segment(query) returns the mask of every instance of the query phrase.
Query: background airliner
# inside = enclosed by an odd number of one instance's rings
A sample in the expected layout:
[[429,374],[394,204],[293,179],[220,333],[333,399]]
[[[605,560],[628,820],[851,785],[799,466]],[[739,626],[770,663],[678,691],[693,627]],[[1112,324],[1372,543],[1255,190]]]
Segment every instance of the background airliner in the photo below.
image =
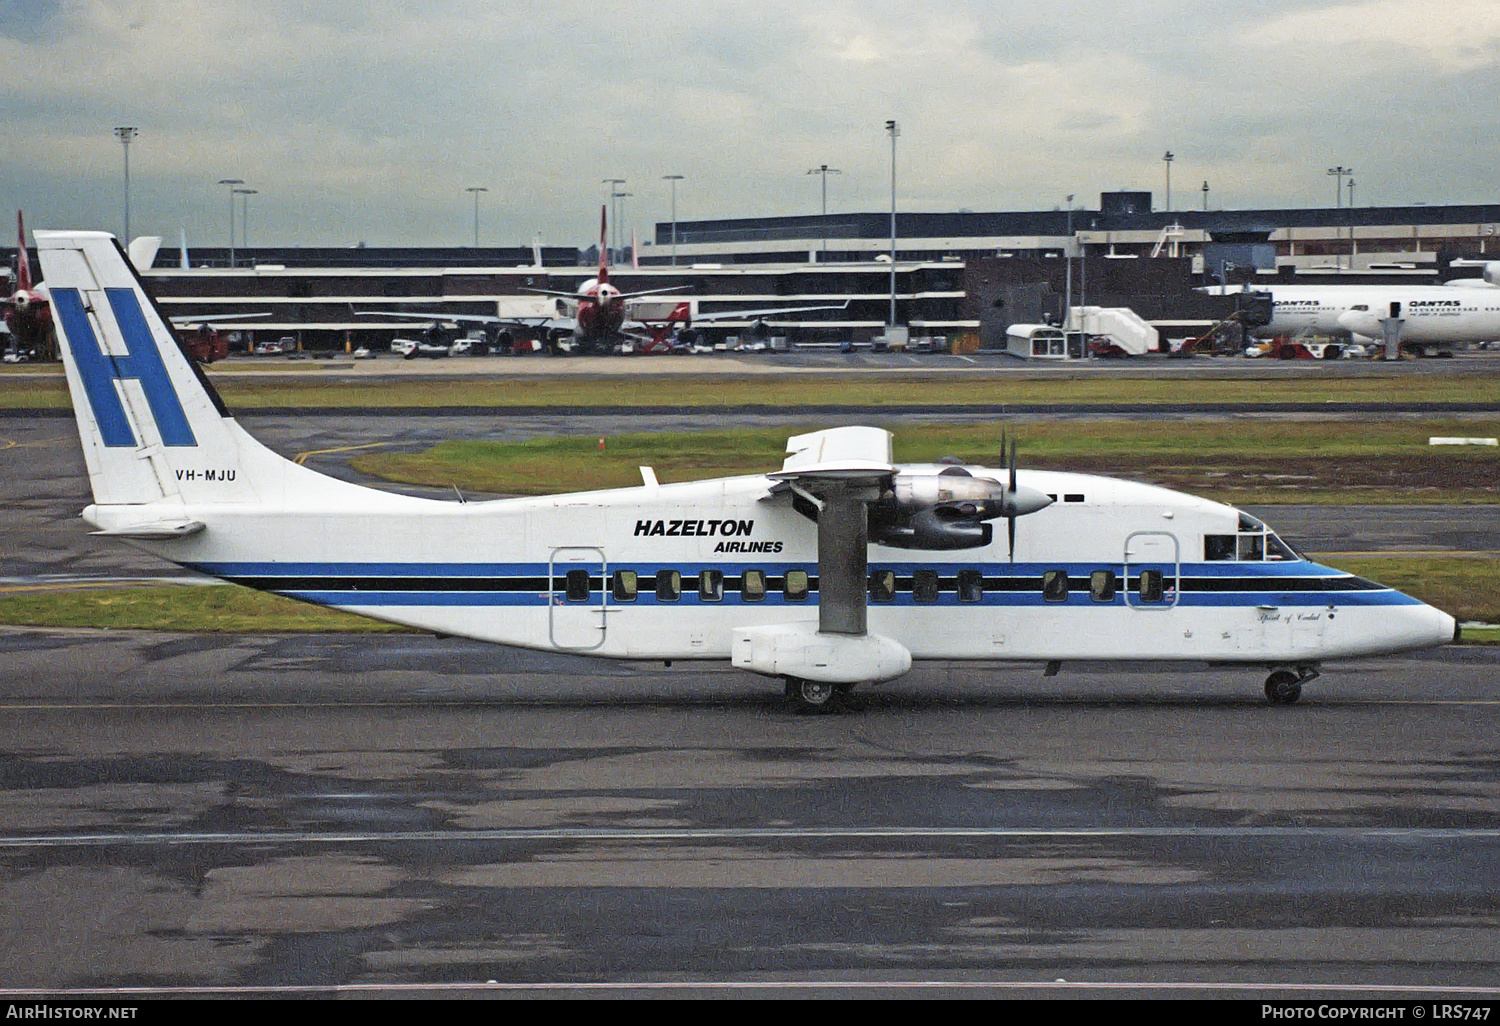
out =
[[1470,344],[1500,340],[1500,289],[1493,286],[1500,278],[1500,261],[1486,264],[1483,279],[1467,279],[1443,285],[1289,285],[1251,286],[1252,290],[1271,294],[1273,305],[1272,317],[1268,324],[1251,330],[1258,337],[1296,337],[1300,335],[1321,335],[1363,343],[1383,341],[1382,319],[1399,318],[1401,346],[1428,355]]
[[50,356],[47,340],[52,329],[52,319],[48,294],[45,286],[33,282],[29,262],[22,212],[17,212],[18,247],[14,290],[5,300],[4,321],[19,347],[24,350],[36,350],[45,358]]

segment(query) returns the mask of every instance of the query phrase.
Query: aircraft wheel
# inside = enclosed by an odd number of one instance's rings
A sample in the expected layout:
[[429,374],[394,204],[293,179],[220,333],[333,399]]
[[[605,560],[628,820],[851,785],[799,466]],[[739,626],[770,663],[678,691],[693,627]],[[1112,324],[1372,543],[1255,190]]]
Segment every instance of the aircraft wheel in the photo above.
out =
[[1272,704],[1283,705],[1293,704],[1299,699],[1302,688],[1302,682],[1297,672],[1289,669],[1279,669],[1272,672],[1267,678],[1265,684],[1265,691],[1267,698]]
[[832,683],[807,680],[788,676],[786,680],[786,695],[794,710],[800,714],[814,714],[834,712],[839,708],[844,691]]

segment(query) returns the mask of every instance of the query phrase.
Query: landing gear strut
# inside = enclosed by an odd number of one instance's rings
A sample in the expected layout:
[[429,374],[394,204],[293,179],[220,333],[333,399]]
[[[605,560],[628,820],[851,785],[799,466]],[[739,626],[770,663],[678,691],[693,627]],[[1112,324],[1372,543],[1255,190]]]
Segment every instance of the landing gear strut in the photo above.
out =
[[1318,671],[1309,667],[1301,667],[1293,668],[1284,667],[1274,670],[1265,680],[1265,695],[1272,704],[1287,705],[1295,703],[1301,696],[1302,684],[1319,676]]
[[852,689],[852,685],[836,684],[793,677],[786,677],[785,695],[795,711],[800,714],[834,713],[842,707],[843,701]]

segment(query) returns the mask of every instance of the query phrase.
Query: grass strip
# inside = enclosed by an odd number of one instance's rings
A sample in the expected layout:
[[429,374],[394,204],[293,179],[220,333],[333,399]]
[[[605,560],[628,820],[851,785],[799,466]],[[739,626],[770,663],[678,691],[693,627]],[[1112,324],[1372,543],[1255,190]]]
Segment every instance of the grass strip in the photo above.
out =
[[20,590],[13,588],[0,592],[0,623],[25,626],[233,633],[286,632],[385,632],[406,630],[400,627],[235,585],[209,585]]
[[[727,407],[991,405],[1069,403],[1232,403],[1479,402],[1500,403],[1500,377],[1482,373],[1336,376],[1238,373],[1226,377],[1117,374],[1079,377],[979,370],[951,373],[888,371],[750,374],[528,374],[505,377],[500,363],[495,376],[463,374],[450,378],[371,379],[330,369],[316,381],[301,375],[254,375],[210,369],[209,374],[231,411],[313,408],[382,407],[418,408],[548,406],[579,409],[627,406]],[[56,376],[23,378],[0,375],[0,409],[69,408],[70,402],[60,370]]]
[[[1139,420],[1031,421],[1020,426],[1021,464],[1028,468],[1090,472],[1150,482],[1231,503],[1414,504],[1494,503],[1500,496],[1500,451],[1484,447],[1432,447],[1427,438],[1438,435],[1500,433],[1500,418],[1462,420],[1410,419],[1378,424],[1296,420],[1209,421],[1197,422]],[[601,451],[597,435],[513,442],[449,440],[415,453],[368,452],[350,459],[354,469],[387,480],[498,495],[538,495],[639,485],[639,466],[652,466],[663,483],[761,473],[781,466],[788,436],[816,425],[771,428],[625,434],[607,437]],[[1000,466],[1002,423],[953,425],[894,424],[897,462],[930,462],[949,455],[990,467]]]

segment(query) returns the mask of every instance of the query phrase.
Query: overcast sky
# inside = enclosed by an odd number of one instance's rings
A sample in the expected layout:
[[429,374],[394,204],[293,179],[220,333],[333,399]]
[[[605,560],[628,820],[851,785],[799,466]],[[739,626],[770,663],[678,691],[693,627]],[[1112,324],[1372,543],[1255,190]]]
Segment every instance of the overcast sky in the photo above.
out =
[[679,219],[817,213],[821,163],[844,172],[827,180],[830,211],[889,209],[890,141],[883,122],[899,120],[898,203],[906,211],[1054,209],[1069,192],[1091,207],[1106,189],[1164,189],[1163,151],[1172,150],[1173,206],[1199,208],[1206,179],[1213,208],[1334,205],[1333,165],[1354,167],[1358,204],[1494,202],[1500,89],[1500,3],[1495,0],[1180,0],[901,3],[888,0],[437,2],[0,0],[0,207],[24,208],[29,226],[122,229],[123,152],[111,129],[133,124],[141,133],[130,148],[132,231],[213,246],[228,243],[226,177],[247,181],[251,245],[458,245],[472,240],[472,186],[488,187],[480,202],[481,244],[590,244],[609,178],[624,178],[626,221],[644,238],[670,211],[667,174],[679,174]]

